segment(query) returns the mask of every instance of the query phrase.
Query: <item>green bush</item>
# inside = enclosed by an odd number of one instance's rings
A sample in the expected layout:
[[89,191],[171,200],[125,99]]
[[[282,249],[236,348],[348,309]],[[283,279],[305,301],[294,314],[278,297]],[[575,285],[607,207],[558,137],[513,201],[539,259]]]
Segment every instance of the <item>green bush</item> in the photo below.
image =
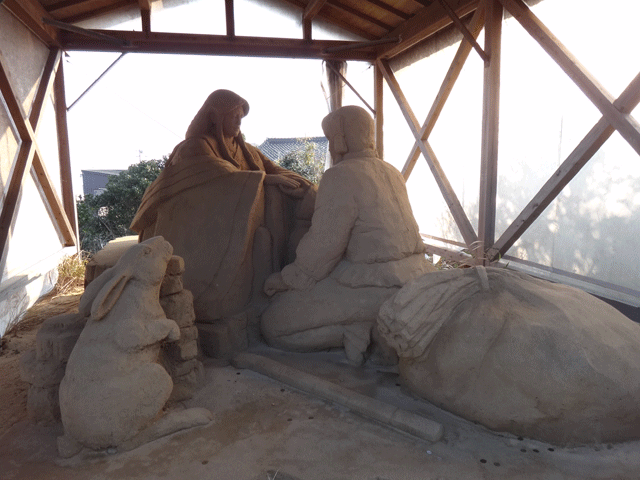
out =
[[302,139],[303,144],[301,148],[290,152],[277,162],[281,166],[298,174],[306,178],[315,184],[319,183],[324,171],[324,159],[318,158],[317,145],[307,139]]
[[136,213],[146,188],[154,181],[164,167],[166,161],[166,157],[161,160],[142,161],[131,166],[126,170],[117,175],[110,178],[102,194],[96,195],[87,195],[77,200],[77,207],[81,249],[91,253],[95,253],[106,245],[111,239],[134,234],[128,229]]

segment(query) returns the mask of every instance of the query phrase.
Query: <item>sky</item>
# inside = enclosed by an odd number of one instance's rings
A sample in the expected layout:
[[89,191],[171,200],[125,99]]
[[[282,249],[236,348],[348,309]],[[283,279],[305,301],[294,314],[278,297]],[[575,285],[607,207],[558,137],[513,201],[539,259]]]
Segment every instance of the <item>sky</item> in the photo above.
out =
[[[145,54],[130,53],[123,57],[81,98],[68,111],[74,187],[76,196],[82,192],[81,169],[124,169],[140,160],[157,159],[169,154],[182,139],[191,120],[209,94],[219,88],[231,89],[249,101],[250,112],[243,120],[242,130],[248,142],[258,145],[270,137],[303,137],[322,136],[321,120],[328,113],[326,77],[321,60],[309,60]],[[155,1],[151,28],[156,31],[179,30],[181,22],[185,32],[194,33],[223,33],[224,25],[187,21],[191,19],[215,18],[224,20],[224,15],[215,15],[211,8],[223,6],[223,2],[193,1],[176,8],[164,8]],[[236,35],[267,35],[300,38],[302,30],[298,20],[242,0],[236,2]],[[121,54],[115,53],[69,52],[64,60],[67,105],[71,106],[78,98]],[[349,62],[347,77],[369,104],[373,103],[373,74],[371,66],[365,62]],[[140,20],[135,18],[110,28],[140,30]],[[362,104],[345,86],[345,104]],[[338,38],[331,32],[313,29],[318,38]],[[246,8],[252,8],[252,15],[242,14]]]

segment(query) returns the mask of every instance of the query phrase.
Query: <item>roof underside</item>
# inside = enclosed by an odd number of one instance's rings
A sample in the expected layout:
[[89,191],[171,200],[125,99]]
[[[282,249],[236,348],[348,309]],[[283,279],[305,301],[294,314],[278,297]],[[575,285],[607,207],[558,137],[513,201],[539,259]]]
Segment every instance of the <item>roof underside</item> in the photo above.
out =
[[[235,36],[234,0],[225,0],[226,35],[218,35],[156,32],[153,27],[153,11],[162,5],[152,4],[152,0],[4,0],[4,5],[11,10],[41,38],[51,45],[68,50],[120,51],[156,53],[177,53],[304,58],[316,58],[352,60],[369,60],[393,57],[475,10],[479,0],[254,0],[253,3],[293,10],[300,20],[300,37],[296,39]],[[141,31],[91,30],[79,29],[78,24],[108,16],[125,19],[131,18],[132,14],[140,19]],[[360,41],[316,40],[312,28],[320,22],[338,28]]]

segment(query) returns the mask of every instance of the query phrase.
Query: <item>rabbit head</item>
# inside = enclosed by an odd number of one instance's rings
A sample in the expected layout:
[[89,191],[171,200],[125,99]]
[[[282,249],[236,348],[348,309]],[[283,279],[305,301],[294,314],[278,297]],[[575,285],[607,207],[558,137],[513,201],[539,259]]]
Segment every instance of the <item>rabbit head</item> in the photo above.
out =
[[79,312],[86,316],[90,314],[95,321],[100,320],[108,313],[119,298],[128,282],[133,279],[137,280],[151,288],[159,286],[162,281],[166,271],[167,265],[173,253],[173,247],[162,236],[157,236],[135,245],[125,252],[115,265],[104,272],[87,287],[80,301]]

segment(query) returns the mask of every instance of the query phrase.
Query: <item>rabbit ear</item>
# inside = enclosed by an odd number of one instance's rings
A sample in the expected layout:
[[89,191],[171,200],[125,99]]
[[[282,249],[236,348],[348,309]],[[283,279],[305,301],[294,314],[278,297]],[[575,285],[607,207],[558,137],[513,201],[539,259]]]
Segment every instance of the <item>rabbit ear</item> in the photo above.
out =
[[91,316],[94,321],[98,321],[105,317],[113,307],[121,295],[126,285],[132,276],[124,273],[109,280],[99,292],[91,308]]
[[98,294],[104,286],[106,284],[114,277],[116,270],[112,267],[106,270],[91,282],[86,288],[79,302],[79,313],[86,317],[90,315],[93,303]]

